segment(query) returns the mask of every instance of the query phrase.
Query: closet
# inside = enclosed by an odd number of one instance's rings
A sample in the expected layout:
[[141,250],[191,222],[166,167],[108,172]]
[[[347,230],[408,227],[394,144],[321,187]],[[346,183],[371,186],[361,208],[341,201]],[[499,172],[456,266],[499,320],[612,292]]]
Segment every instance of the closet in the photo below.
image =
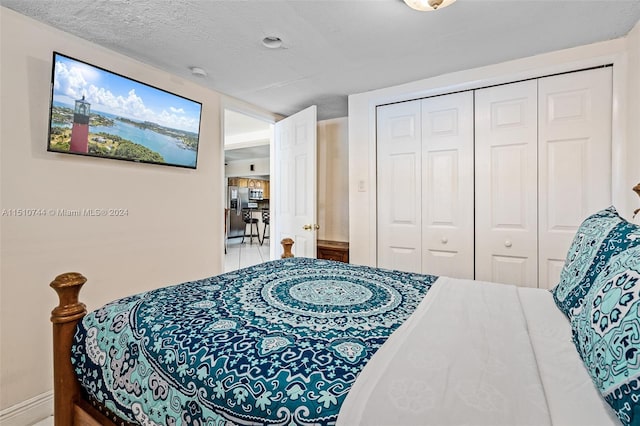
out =
[[592,69],[377,107],[377,245],[378,267],[514,284],[522,286],[550,288],[557,282],[566,252],[578,226],[587,215],[609,205],[611,201],[611,67]]

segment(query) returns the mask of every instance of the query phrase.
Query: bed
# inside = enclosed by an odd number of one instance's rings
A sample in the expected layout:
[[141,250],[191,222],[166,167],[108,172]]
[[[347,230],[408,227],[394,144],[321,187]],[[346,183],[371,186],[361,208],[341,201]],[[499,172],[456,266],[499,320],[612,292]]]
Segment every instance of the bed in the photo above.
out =
[[86,279],[79,273],[60,274],[51,284],[61,299],[52,313],[54,333],[54,397],[56,425],[94,424],[197,425],[203,424],[328,425],[586,425],[640,424],[640,320],[640,228],[623,220],[612,206],[587,218],[575,235],[558,286],[552,291],[394,271],[323,260],[290,257],[290,242],[283,243],[286,257],[235,272],[155,290],[114,301],[90,313],[77,298]]

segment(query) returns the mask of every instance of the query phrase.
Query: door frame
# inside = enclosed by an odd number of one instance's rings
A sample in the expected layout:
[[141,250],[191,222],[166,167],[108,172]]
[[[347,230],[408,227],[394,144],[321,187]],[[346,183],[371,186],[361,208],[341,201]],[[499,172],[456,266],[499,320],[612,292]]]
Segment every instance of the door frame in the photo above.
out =
[[[227,185],[225,165],[225,111],[230,110],[268,123],[274,125],[282,116],[262,109],[258,107],[240,100],[227,96],[221,94],[220,108],[218,113],[219,117],[220,128],[219,139],[220,137],[219,152],[220,159],[219,166],[219,179],[221,196],[219,200],[222,206],[226,206],[227,200]],[[224,233],[220,248],[220,255],[222,268],[224,269],[225,253]],[[275,241],[269,238],[270,256],[271,260],[275,258]],[[270,139],[270,161],[273,156],[274,135],[272,131]],[[273,175],[273,161],[270,162],[270,175]],[[270,199],[270,211],[272,205]]]

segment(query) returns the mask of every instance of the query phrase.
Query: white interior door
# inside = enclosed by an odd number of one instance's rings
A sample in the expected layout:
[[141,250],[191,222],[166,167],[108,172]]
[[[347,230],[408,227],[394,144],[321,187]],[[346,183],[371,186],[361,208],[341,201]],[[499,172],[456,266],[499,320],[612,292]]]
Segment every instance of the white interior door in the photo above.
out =
[[540,201],[539,224],[539,272],[540,288],[551,288],[557,284],[567,251],[578,227],[586,216],[611,205],[611,86],[612,82],[611,67],[591,70],[543,78],[539,79],[539,179]]
[[423,232],[422,255],[422,272],[430,274],[470,279],[474,279],[474,161],[473,157],[474,141],[473,92],[469,91],[454,94],[429,98],[422,100],[422,222]]
[[377,185],[378,191],[377,219],[378,236],[377,247],[378,267],[421,273],[421,261],[422,244],[421,205],[421,102],[418,100],[377,107]]
[[534,80],[476,90],[476,131],[475,135],[476,157],[476,235],[475,261],[476,279],[481,280],[513,284],[521,286],[538,287],[537,237],[537,84]]
[[[281,240],[285,238],[294,239],[293,252],[296,257],[316,258],[317,236],[317,149],[317,106],[312,106],[275,123],[274,159],[274,173],[272,177],[275,206],[272,217],[273,231],[276,237],[274,244],[279,245]],[[281,249],[277,249],[276,253],[282,253]]]

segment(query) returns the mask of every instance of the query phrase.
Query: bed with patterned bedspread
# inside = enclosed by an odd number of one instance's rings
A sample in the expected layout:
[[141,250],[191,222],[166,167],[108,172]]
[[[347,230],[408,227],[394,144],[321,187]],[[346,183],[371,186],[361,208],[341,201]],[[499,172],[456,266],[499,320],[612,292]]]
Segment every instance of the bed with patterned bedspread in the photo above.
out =
[[188,425],[236,423],[278,425],[335,423],[342,403],[362,368],[396,328],[404,322],[421,302],[436,277],[371,268],[315,259],[294,258],[269,262],[219,276],[159,289],[114,301],[86,316],[78,326],[72,350],[72,361],[80,383],[91,398],[101,403],[122,419],[141,424]]
[[[311,259],[288,259],[266,263],[220,276],[156,290],[112,302],[86,316],[85,306],[78,299],[78,292],[87,279],[78,273],[61,274],[50,284],[59,295],[59,305],[52,311],[56,424],[121,424],[126,420],[135,424],[197,425],[246,424],[279,425],[337,425],[530,426],[640,425],[640,226],[629,223],[612,206],[586,218],[575,234],[557,285],[551,290],[399,272]],[[87,400],[95,401],[100,410],[93,409]]]

